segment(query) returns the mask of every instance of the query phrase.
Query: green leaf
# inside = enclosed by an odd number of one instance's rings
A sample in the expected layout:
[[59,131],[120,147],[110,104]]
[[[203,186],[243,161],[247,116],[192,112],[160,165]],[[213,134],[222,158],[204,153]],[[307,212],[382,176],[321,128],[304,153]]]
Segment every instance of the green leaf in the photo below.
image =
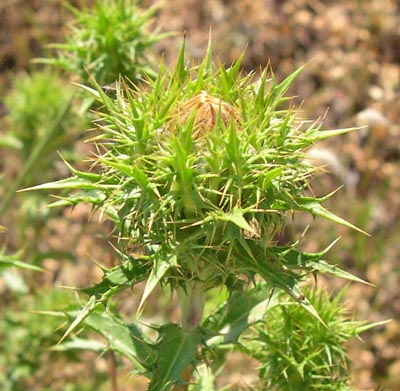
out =
[[239,208],[235,206],[232,210],[227,213],[223,214],[215,214],[216,219],[223,221],[231,222],[233,223],[240,228],[245,230],[256,236],[259,236],[257,232],[252,228],[243,216],[245,212]]
[[180,326],[173,324],[166,324],[156,328],[159,334],[159,338],[157,342],[154,346],[158,354],[158,358],[154,365],[152,372],[152,378],[147,391],[166,391],[176,384],[185,384],[182,378],[183,371],[190,365],[196,366],[196,355],[197,349],[203,338],[203,334],[198,329],[192,330],[183,330]]
[[138,364],[142,367],[151,370],[155,359],[155,354],[152,347],[147,341],[144,335],[138,326],[134,324],[127,324],[109,312],[95,312],[86,318],[84,324],[101,335],[107,340],[110,349],[117,352],[126,357],[132,362]]
[[70,194],[66,197],[54,196],[57,200],[48,205],[49,208],[61,207],[66,206],[72,205],[76,205],[80,203],[88,203],[94,206],[98,206],[102,205],[103,201],[105,200],[106,196],[103,191],[95,190],[86,190],[75,193]]
[[278,304],[278,290],[272,290],[270,284],[262,283],[248,291],[242,291],[236,290],[232,292],[227,302],[210,315],[204,322],[202,326],[209,332],[210,331],[218,335],[213,337],[207,341],[207,345],[218,345],[221,343],[228,343],[237,342],[241,334],[249,327],[255,323],[263,319],[265,312],[272,308]]
[[289,88],[293,82],[304,68],[304,65],[296,70],[281,82],[281,83],[273,85],[272,90],[271,88],[271,93],[269,105],[269,109],[274,109],[280,102],[282,98]]
[[74,337],[70,341],[64,342],[55,346],[50,349],[56,351],[82,350],[88,350],[97,352],[101,352],[107,350],[107,345],[97,340],[93,339],[86,339]]
[[318,271],[322,273],[326,273],[331,275],[352,281],[369,285],[373,286],[370,283],[334,265],[332,265],[325,261],[322,260],[320,261],[314,265],[314,270]]
[[137,283],[146,279],[151,269],[146,265],[141,264],[138,260],[129,259],[122,264],[111,268],[105,268],[101,267],[104,273],[102,281],[89,288],[78,289],[89,295],[95,296],[97,300],[103,302],[123,290],[131,287]]
[[196,93],[197,92],[204,89],[207,78],[211,77],[213,73],[212,52],[211,31],[210,31],[208,43],[206,51],[206,53],[200,66],[198,70],[197,78],[195,82],[196,89]]
[[132,176],[141,187],[142,188],[144,188],[148,186],[148,180],[146,175],[139,167],[135,166],[132,169]]
[[172,80],[178,80],[179,84],[183,83],[184,80],[186,76],[185,63],[185,43],[186,43],[185,39],[184,39],[180,49],[177,61],[172,78]]
[[171,267],[172,266],[177,265],[177,256],[173,255],[166,259],[160,257],[155,259],[153,267],[149,276],[146,283],[146,286],[143,293],[137,312],[140,313],[146,300],[157,285]]
[[267,250],[283,261],[285,266],[293,270],[318,271],[322,273],[325,273],[349,280],[370,285],[372,285],[348,272],[345,271],[334,265],[330,264],[323,259],[325,255],[335,244],[340,239],[337,239],[321,252],[313,253],[302,252],[294,246],[286,247],[272,246]]
[[324,321],[321,318],[318,313],[308,299],[304,295],[301,291],[296,281],[301,277],[293,273],[282,271],[273,270],[265,264],[263,265],[259,265],[258,269],[258,273],[262,276],[265,281],[289,294],[293,298],[306,310],[323,324],[325,325]]
[[325,218],[329,220],[360,232],[368,236],[370,236],[369,234],[357,227],[345,220],[336,215],[325,208],[321,205],[318,199],[310,197],[300,197],[295,199],[301,210],[306,211],[316,216],[320,216]]
[[58,343],[60,344],[63,340],[75,330],[85,319],[89,315],[101,304],[97,302],[95,296],[91,296],[84,307],[76,314],[75,318],[62,337]]
[[3,254],[0,253],[0,269],[5,268],[12,267],[16,267],[21,269],[25,269],[35,271],[43,272],[46,271],[42,268],[19,260],[19,256],[18,255],[14,255],[10,256]]
[[[127,324],[110,312],[96,311],[87,315],[81,322],[82,325],[93,330],[105,338],[108,343],[107,348],[112,350],[128,358],[133,363],[139,366],[139,369],[151,370],[154,365],[156,357],[155,349],[145,336],[138,325],[134,324]],[[36,312],[44,315],[67,318],[71,319],[80,317],[81,311],[70,311],[66,312],[58,311],[38,311]],[[59,343],[52,350],[62,350],[64,344]],[[72,346],[78,347],[72,342]],[[80,346],[83,348],[83,341]],[[76,341],[74,337],[72,341]]]
[[364,324],[359,326],[355,328],[354,333],[356,335],[358,335],[375,327],[381,326],[391,322],[393,320],[391,319],[386,319],[388,320],[379,321],[371,323]]
[[[289,269],[284,267],[277,257],[274,257],[272,253],[268,254],[262,249],[254,246],[251,250],[253,256],[249,257],[241,257],[241,262],[254,272],[257,273],[272,287],[278,288],[287,293],[299,303],[304,308],[324,325],[325,324],[315,309],[299,288],[298,283],[302,278],[301,274],[296,273]],[[241,240],[244,244],[247,241]]]
[[118,170],[127,177],[133,177],[134,173],[134,168],[130,165],[126,164],[113,160],[105,158],[100,158],[99,161],[106,165],[110,167],[112,167]]
[[354,131],[362,129],[357,127],[351,127],[353,128],[348,128],[329,130],[325,130],[321,131],[317,130],[313,130],[309,133],[312,138],[316,141],[324,140],[328,138],[348,133]]
[[64,179],[58,181],[52,182],[47,183],[24,189],[21,191],[42,190],[47,190],[70,189],[93,190],[95,191],[103,188],[114,188],[116,185],[111,185],[95,183],[91,181],[84,179],[76,177],[72,177]]

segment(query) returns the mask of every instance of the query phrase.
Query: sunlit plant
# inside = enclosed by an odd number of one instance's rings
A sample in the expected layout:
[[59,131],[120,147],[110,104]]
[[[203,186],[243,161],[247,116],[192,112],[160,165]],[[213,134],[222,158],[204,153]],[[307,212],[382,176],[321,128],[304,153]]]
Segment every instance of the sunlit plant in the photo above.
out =
[[[306,289],[306,294],[324,323],[314,321],[309,313],[305,312],[294,302],[284,305],[276,305],[266,312],[264,320],[255,325],[253,332],[240,347],[260,363],[259,372],[259,379],[263,390],[289,391],[294,390],[327,391],[350,391],[349,380],[349,362],[345,345],[350,339],[371,328],[374,325],[352,320],[342,303],[343,290],[333,298],[329,297],[325,289]],[[284,303],[285,297],[280,297],[280,304]]]
[[36,62],[47,63],[59,66],[73,76],[78,77],[82,80],[87,80],[88,72],[93,75],[100,84],[113,83],[122,74],[135,83],[145,76],[154,75],[154,69],[151,65],[152,61],[150,49],[155,43],[170,34],[159,34],[151,30],[152,20],[157,8],[153,7],[146,10],[140,6],[140,2],[136,0],[98,0],[92,7],[80,9],[66,3],[66,7],[74,16],[66,35],[66,42],[48,45],[55,50],[55,58],[40,59]]
[[[157,7],[146,9],[140,7],[140,2],[133,0],[99,0],[90,8],[77,9],[66,3],[66,7],[70,10],[74,17],[66,34],[66,42],[48,45],[55,49],[55,57],[35,59],[33,62],[55,66],[66,71],[71,79],[85,82],[90,72],[101,85],[113,82],[122,74],[134,83],[144,77],[155,76],[151,64],[150,48],[155,42],[170,34],[158,34],[149,30]],[[77,124],[77,110],[71,112],[71,105],[79,109],[79,114],[87,113],[87,109],[93,103],[92,99],[77,102],[77,96],[71,93],[71,85],[67,85],[58,72],[47,69],[32,69],[31,74],[19,75],[15,80],[15,87],[5,100],[9,113],[4,133],[0,138],[0,145],[18,150],[24,163],[16,178],[10,187],[5,187],[0,207],[0,217],[6,212],[18,189],[48,180],[54,179],[53,163],[58,160],[54,157],[60,152],[69,160],[73,149],[73,143],[81,133],[73,135],[65,129],[73,123]],[[23,205],[25,210],[20,216],[27,216],[25,222],[28,227],[30,222],[47,219],[39,213],[41,198],[37,196],[27,196]]]
[[[321,130],[320,124],[304,120],[285,95],[300,69],[278,84],[269,68],[258,77],[240,74],[241,58],[229,68],[212,63],[211,44],[202,63],[197,66],[185,66],[183,45],[174,70],[170,71],[161,65],[158,76],[140,87],[122,88],[128,81],[118,83],[116,97],[107,96],[94,80],[94,88],[86,87],[102,105],[96,123],[101,134],[94,139],[98,153],[89,172],[79,171],[69,165],[72,174],[70,178],[36,187],[36,189],[69,189],[69,195],[58,199],[52,206],[74,205],[88,203],[114,223],[121,263],[113,268],[101,266],[104,273],[102,281],[81,291],[90,296],[82,308],[74,312],[51,314],[69,317],[72,321],[62,340],[83,327],[95,330],[108,341],[108,348],[126,356],[149,380],[148,390],[210,390],[210,385],[196,380],[196,369],[207,367],[209,375],[214,369],[213,359],[228,348],[238,348],[246,341],[243,337],[266,317],[271,309],[290,305],[310,321],[327,328],[327,321],[300,285],[310,274],[326,273],[353,280],[359,279],[324,260],[328,249],[315,253],[302,253],[298,238],[282,246],[276,241],[288,218],[295,218],[298,211],[325,218],[351,228],[356,228],[321,205],[330,195],[316,199],[309,190],[308,181],[316,169],[305,160],[306,149],[320,140],[344,133],[350,130]],[[179,324],[166,321],[162,324],[143,326],[145,305],[153,290],[159,285],[177,293],[182,316]],[[137,318],[127,324],[109,307],[119,292],[130,289],[141,281],[146,281],[143,295],[138,303]],[[226,301],[216,309],[205,306],[209,293],[226,291]],[[149,330],[158,332],[156,340],[146,335]]]

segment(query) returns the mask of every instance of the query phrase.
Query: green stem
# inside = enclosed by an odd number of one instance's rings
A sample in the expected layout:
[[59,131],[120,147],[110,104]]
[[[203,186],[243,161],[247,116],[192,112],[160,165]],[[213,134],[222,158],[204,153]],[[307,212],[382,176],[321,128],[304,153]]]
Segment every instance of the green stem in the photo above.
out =
[[185,288],[178,292],[178,296],[181,309],[182,317],[182,327],[190,330],[197,328],[200,324],[203,314],[204,309],[205,297],[203,283],[198,281],[192,281],[187,283]]
[[[182,327],[190,332],[194,332],[200,324],[202,319],[204,309],[205,299],[204,287],[202,281],[191,281],[186,283],[185,289],[181,288],[178,289],[178,297],[182,315],[182,319],[181,321]],[[182,385],[176,385],[171,389],[174,391],[187,391],[192,375],[194,367],[191,363],[185,369],[182,374],[182,380],[186,383]]]
[[34,168],[36,164],[41,157],[47,145],[57,131],[61,123],[71,108],[74,95],[72,95],[68,101],[59,113],[54,121],[43,139],[35,147],[29,156],[28,160],[16,179],[11,185],[11,187],[6,195],[3,200],[0,206],[0,218],[1,218],[13,199],[17,190],[22,186],[25,180]]

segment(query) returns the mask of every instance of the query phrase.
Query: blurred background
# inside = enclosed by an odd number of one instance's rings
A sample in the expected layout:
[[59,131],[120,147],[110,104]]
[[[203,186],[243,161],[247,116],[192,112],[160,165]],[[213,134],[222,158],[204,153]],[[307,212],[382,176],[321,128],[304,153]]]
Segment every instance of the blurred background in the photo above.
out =
[[[175,61],[185,31],[187,42],[187,58],[195,61],[203,56],[211,28],[214,54],[219,61],[228,66],[245,50],[244,71],[257,73],[269,64],[280,81],[303,64],[307,65],[290,91],[305,118],[323,120],[323,129],[363,126],[360,130],[332,139],[310,151],[310,157],[321,163],[330,174],[312,180],[314,193],[324,195],[344,185],[326,205],[333,211],[369,233],[368,237],[317,219],[308,231],[305,242],[306,248],[314,251],[325,247],[340,235],[341,241],[329,252],[329,260],[374,285],[349,284],[344,303],[357,320],[378,321],[393,318],[391,323],[363,334],[363,340],[350,344],[352,383],[354,389],[399,391],[400,387],[400,117],[400,5],[398,1],[382,0],[325,1],[309,0],[165,0],[156,14],[153,27],[160,31],[176,31],[179,35],[158,42],[154,49],[156,58],[162,56],[167,65]],[[0,224],[5,227],[0,234],[1,255],[17,254],[22,248],[24,260],[47,269],[47,274],[0,268],[0,388],[4,390],[96,390],[107,376],[105,363],[93,353],[71,353],[60,355],[50,349],[60,337],[56,330],[60,324],[58,320],[46,321],[29,311],[36,309],[50,309],[71,301],[70,293],[54,286],[87,286],[101,274],[91,260],[98,260],[107,265],[113,265],[113,252],[108,243],[111,226],[106,222],[99,223],[84,206],[71,210],[50,211],[41,207],[49,202],[49,195],[16,193],[2,214]],[[65,41],[65,33],[72,16],[59,0],[1,0],[0,7],[0,198],[4,199],[10,186],[24,167],[34,145],[45,137],[40,131],[33,135],[26,130],[57,116],[74,87],[51,72],[34,76],[33,58],[48,56],[46,44]],[[79,165],[91,147],[82,141],[88,138],[89,120],[77,112],[64,122],[52,139],[56,153],[46,153],[46,160],[36,163],[19,188],[64,177],[69,174],[57,152]],[[332,292],[339,291],[344,283],[331,278],[326,284]],[[293,230],[300,233],[311,221],[299,218]],[[79,8],[94,2],[79,0],[68,2]],[[163,298],[154,303],[154,312],[163,311]],[[121,388],[129,391],[131,382],[125,375]],[[36,113],[42,110],[46,118],[38,119]],[[143,7],[153,5],[153,1],[143,1]],[[241,379],[231,378],[232,385]]]

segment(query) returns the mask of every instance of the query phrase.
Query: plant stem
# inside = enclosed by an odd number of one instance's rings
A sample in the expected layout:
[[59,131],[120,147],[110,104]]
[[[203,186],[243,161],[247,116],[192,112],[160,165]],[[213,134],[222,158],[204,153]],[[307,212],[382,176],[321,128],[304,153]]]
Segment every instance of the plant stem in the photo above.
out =
[[[203,283],[200,281],[191,281],[186,284],[185,288],[179,288],[178,293],[178,297],[182,315],[181,323],[183,328],[189,331],[195,331],[200,324],[202,319],[204,309],[205,297]],[[182,373],[182,380],[186,383],[182,385],[176,385],[171,389],[174,391],[187,391],[188,389],[194,368],[193,364],[189,364]]]
[[117,381],[117,377],[116,364],[115,355],[113,351],[110,351],[109,354],[110,370],[110,374],[112,389],[112,391],[119,391],[118,383]]
[[178,292],[179,301],[181,309],[182,314],[182,318],[181,322],[183,328],[191,330],[197,328],[200,324],[203,313],[205,300],[204,293],[203,283],[198,281],[191,281],[186,284],[185,289],[181,288],[181,292]]

